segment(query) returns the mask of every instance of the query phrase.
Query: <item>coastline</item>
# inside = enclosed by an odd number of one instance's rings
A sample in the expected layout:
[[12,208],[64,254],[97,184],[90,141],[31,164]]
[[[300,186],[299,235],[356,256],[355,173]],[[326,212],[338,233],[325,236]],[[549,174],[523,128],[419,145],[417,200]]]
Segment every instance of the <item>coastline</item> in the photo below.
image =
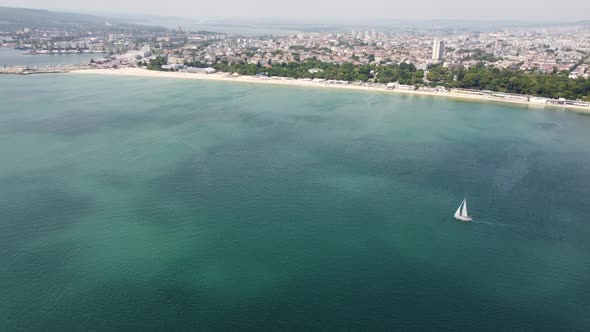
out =
[[556,105],[535,103],[530,101],[505,99],[486,96],[472,95],[456,92],[435,92],[411,90],[387,89],[388,88],[364,86],[349,84],[344,85],[319,83],[310,81],[275,77],[271,78],[260,78],[253,76],[233,76],[228,73],[215,73],[211,74],[197,73],[156,71],[138,68],[123,68],[119,69],[84,69],[67,71],[68,73],[81,74],[142,77],[184,79],[248,83],[269,84],[289,86],[332,88],[338,89],[357,90],[421,96],[443,97],[448,98],[481,102],[496,102],[517,105],[528,106],[532,108],[569,110],[590,115],[590,107],[571,105]]

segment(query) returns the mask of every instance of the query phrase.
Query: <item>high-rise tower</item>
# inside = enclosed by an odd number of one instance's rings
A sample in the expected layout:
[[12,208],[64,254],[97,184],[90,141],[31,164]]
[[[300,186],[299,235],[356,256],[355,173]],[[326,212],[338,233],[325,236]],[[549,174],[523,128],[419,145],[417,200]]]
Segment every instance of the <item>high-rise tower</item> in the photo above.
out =
[[444,41],[436,39],[435,39],[433,43],[433,48],[432,59],[435,60],[442,60],[444,53]]

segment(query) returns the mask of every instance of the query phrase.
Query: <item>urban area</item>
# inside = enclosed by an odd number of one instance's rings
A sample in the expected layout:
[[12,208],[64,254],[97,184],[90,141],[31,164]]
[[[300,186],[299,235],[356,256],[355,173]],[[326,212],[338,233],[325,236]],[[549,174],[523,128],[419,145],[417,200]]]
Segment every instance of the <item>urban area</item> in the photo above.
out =
[[234,76],[249,75],[264,79],[286,78],[312,81],[319,84],[355,84],[397,89],[443,92],[450,89],[467,94],[479,94],[511,99],[524,98],[542,103],[567,103],[590,107],[590,25],[558,25],[545,27],[513,27],[481,32],[471,30],[353,31],[343,32],[301,33],[282,36],[244,36],[201,31],[195,32],[185,31],[181,26],[176,29],[146,30],[140,29],[120,32],[90,31],[74,31],[23,27],[13,30],[0,31],[1,46],[32,54],[95,53],[90,63],[55,68],[4,67],[1,72],[25,74],[44,72],[67,71],[72,69],[141,67],[145,69],[206,74],[224,72]]

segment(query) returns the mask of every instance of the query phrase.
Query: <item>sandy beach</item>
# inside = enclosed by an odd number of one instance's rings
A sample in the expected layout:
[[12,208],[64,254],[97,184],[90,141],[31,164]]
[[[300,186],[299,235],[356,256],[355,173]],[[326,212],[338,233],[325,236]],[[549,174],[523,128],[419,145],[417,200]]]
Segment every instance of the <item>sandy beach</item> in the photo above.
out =
[[542,104],[520,100],[513,100],[496,97],[472,95],[456,92],[433,92],[413,90],[389,89],[382,87],[378,87],[364,86],[352,84],[331,84],[308,81],[299,79],[281,78],[277,77],[267,78],[262,78],[251,76],[233,76],[228,73],[220,73],[208,74],[180,72],[175,72],[155,71],[138,68],[123,68],[121,69],[95,69],[75,70],[68,72],[75,74],[84,74],[145,77],[203,80],[251,83],[281,85],[311,87],[317,87],[339,89],[372,91],[396,94],[442,97],[483,102],[497,102],[521,105],[539,109],[540,108],[568,110],[572,110],[582,113],[590,113],[590,107],[567,105],[560,105]]

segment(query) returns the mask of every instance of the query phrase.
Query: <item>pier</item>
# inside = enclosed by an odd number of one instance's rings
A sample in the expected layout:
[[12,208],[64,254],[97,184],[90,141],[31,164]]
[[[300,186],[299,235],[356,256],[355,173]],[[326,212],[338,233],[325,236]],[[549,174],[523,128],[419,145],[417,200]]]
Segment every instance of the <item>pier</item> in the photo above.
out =
[[25,67],[21,66],[9,67],[0,68],[0,74],[26,75],[39,74],[61,73],[65,73],[74,70],[78,70],[87,69],[89,66],[81,65],[71,65],[62,67],[60,66],[36,68],[38,67]]

